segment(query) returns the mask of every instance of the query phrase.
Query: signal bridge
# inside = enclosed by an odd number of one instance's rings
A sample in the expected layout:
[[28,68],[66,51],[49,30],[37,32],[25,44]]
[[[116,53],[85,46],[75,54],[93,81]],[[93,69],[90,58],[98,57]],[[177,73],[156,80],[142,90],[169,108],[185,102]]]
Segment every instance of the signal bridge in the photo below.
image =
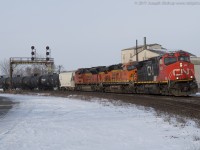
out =
[[51,53],[49,46],[46,47],[46,58],[37,58],[36,55],[36,50],[34,46],[31,46],[31,57],[11,57],[10,60],[10,89],[12,89],[12,85],[13,69],[13,65],[27,65],[25,64],[29,65],[32,64],[45,65],[47,68],[49,73],[53,71],[54,63],[54,59],[52,58],[50,58],[50,51]]

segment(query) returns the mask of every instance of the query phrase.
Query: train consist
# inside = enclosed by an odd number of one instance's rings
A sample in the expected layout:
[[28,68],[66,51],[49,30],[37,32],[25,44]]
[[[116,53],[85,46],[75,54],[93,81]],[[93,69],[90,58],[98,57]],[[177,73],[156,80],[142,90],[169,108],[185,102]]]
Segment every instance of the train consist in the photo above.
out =
[[[89,68],[81,68],[75,71],[65,72],[58,74],[27,77],[17,77],[13,78],[13,88],[28,89],[34,89],[51,90],[57,88],[63,90],[91,91],[107,92],[126,93],[151,94],[169,95],[180,96],[187,96],[191,94],[196,93],[198,89],[194,74],[194,65],[190,61],[190,57],[188,53],[184,51],[177,51],[175,52],[167,53],[162,56],[155,57],[150,59],[138,62],[131,62],[127,64],[119,64],[108,66],[101,66]],[[5,89],[8,89],[10,81],[9,78],[0,78],[0,86]]]

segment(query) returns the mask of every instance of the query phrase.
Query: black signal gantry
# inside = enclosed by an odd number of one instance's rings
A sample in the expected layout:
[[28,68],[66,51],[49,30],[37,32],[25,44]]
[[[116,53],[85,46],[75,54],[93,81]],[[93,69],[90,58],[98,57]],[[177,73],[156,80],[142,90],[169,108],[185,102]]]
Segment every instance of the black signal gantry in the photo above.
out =
[[31,58],[29,57],[11,57],[10,60],[10,89],[12,89],[12,84],[13,68],[14,70],[13,65],[28,65],[32,64],[45,65],[49,73],[53,72],[54,60],[54,59],[50,57],[50,53],[51,51],[49,47],[50,46],[46,46],[46,58],[37,58],[36,55],[36,50],[34,46],[31,46]]

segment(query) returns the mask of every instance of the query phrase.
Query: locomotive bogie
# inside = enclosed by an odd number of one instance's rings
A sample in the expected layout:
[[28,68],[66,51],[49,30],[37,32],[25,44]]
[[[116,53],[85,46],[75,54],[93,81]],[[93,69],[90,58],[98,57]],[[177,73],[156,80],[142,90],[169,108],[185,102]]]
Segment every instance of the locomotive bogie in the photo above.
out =
[[170,91],[171,95],[178,96],[190,96],[188,95],[193,94],[199,91],[197,90],[198,88],[196,82],[192,81],[186,81],[184,82],[174,82],[170,83]]

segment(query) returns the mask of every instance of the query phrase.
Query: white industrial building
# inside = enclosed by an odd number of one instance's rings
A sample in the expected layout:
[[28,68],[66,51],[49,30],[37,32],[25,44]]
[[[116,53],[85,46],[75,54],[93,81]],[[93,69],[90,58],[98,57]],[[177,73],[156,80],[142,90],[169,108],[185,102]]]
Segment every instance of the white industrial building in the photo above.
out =
[[137,49],[136,51],[136,47],[126,48],[128,49],[123,49],[121,52],[121,57],[122,63],[126,63],[136,61],[136,53],[138,53],[138,61],[141,61],[146,60],[153,57],[161,55],[165,53],[166,53],[166,49],[164,49],[160,44],[154,43],[156,44],[148,44],[145,46],[146,45],[141,45],[137,47]]

